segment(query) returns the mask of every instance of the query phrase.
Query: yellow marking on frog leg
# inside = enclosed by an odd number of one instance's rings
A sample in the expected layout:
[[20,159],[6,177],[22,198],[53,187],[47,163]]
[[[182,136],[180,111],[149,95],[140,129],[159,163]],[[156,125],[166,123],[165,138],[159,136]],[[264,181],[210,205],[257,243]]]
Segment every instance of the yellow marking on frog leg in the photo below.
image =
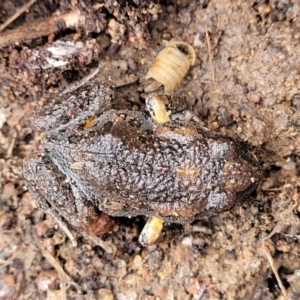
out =
[[89,120],[84,124],[83,129],[86,130],[92,126],[96,121],[98,118],[99,117],[95,117]]
[[139,242],[144,246],[150,245],[155,243],[158,239],[159,238],[163,228],[163,224],[164,222],[163,220],[159,218],[154,216],[154,217],[149,218],[142,231],[139,237]]
[[152,94],[146,98],[146,104],[147,108],[150,113],[152,118],[158,123],[165,123],[170,121],[170,118],[166,109],[165,103],[163,102],[162,98],[163,96],[162,95]]

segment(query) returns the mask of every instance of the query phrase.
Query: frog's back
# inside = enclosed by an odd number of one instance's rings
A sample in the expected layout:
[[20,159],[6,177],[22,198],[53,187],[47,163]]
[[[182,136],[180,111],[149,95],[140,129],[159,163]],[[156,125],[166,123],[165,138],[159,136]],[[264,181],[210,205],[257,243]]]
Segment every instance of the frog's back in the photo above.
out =
[[59,162],[62,171],[68,176],[73,179],[85,194],[96,203],[99,208],[113,215],[129,216],[140,215],[154,215],[163,217],[167,220],[181,222],[228,209],[232,207],[239,196],[258,180],[260,173],[258,168],[240,156],[239,150],[231,140],[220,137],[215,138],[206,136],[199,128],[190,124],[175,122],[170,122],[164,125],[156,125],[145,117],[143,113],[122,111],[118,112],[112,110],[100,117],[97,123],[87,130],[80,133],[70,133],[68,137],[63,139],[65,143],[58,143],[52,148],[51,135],[46,141],[44,146],[49,152],[53,159]]

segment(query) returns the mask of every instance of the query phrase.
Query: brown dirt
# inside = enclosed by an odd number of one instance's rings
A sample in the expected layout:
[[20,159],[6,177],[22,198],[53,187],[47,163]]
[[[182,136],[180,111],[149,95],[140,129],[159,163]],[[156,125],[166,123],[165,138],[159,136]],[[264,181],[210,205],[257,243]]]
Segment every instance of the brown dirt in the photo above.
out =
[[[300,7],[297,0],[257,1],[168,1],[159,3],[155,1],[122,1],[116,2],[107,0],[98,4],[91,1],[52,0],[38,1],[0,33],[0,156],[0,299],[66,299],[94,299],[300,299],[300,224],[299,220],[300,108],[299,76],[300,54]],[[40,149],[40,139],[44,135],[33,130],[30,120],[34,107],[42,96],[61,89],[90,73],[97,65],[101,66],[98,80],[110,80],[115,86],[115,107],[135,110],[144,109],[144,77],[155,56],[162,48],[162,41],[171,39],[187,41],[196,49],[197,61],[177,90],[186,95],[192,110],[201,117],[202,125],[249,144],[253,152],[261,162],[264,170],[264,177],[256,195],[227,212],[195,223],[185,235],[174,241],[146,248],[141,247],[137,240],[144,218],[116,219],[117,225],[113,232],[106,234],[103,238],[112,242],[118,250],[115,256],[106,254],[98,247],[94,247],[79,237],[78,245],[75,249],[52,219],[36,208],[31,201],[22,177],[22,160],[27,154]],[[27,27],[34,22],[48,22],[51,16],[66,14],[77,9],[84,20],[67,29],[64,22],[58,22],[56,34],[50,34],[44,25],[46,36],[28,39]],[[4,22],[28,1],[3,0],[0,4],[0,24]],[[283,286],[281,290],[273,270],[277,271]],[[62,53],[62,49],[68,49],[68,55]]]

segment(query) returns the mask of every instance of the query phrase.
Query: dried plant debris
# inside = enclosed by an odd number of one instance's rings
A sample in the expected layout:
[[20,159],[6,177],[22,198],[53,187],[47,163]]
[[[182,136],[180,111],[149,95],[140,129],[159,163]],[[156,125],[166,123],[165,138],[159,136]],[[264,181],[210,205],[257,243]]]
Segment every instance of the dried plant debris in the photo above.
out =
[[[133,5],[125,4],[125,7],[117,2],[106,1],[106,3],[93,4],[88,2],[78,6],[70,12],[61,12],[48,18],[42,19],[39,21],[30,22],[13,30],[7,30],[2,33],[0,37],[0,49],[9,46],[18,45],[23,42],[41,37],[48,37],[52,34],[60,33],[69,28],[74,29],[79,33],[83,33],[86,35],[92,33],[98,33],[106,29],[112,38],[112,42],[120,45],[125,38],[129,40],[135,48],[145,48],[150,38],[147,23],[156,19],[160,11],[160,5],[150,1],[145,1],[140,5]],[[6,23],[12,23],[15,17],[7,20],[0,30],[3,30],[7,25]],[[114,19],[110,19],[107,23],[106,12],[108,12],[114,16]],[[20,9],[15,14],[21,13],[26,9]],[[36,3],[37,8],[40,5]],[[23,8],[27,8],[28,5]]]
[[39,37],[48,36],[51,34],[67,28],[76,27],[80,27],[85,21],[85,17],[81,14],[79,10],[78,10],[59,16],[55,16],[39,23],[35,23],[31,25],[25,27],[10,31],[6,32],[0,36],[0,48],[5,47],[11,45],[18,45],[21,41],[31,40]]
[[[56,84],[65,79],[69,80],[72,76],[76,78],[76,72],[92,64],[98,64],[99,59],[103,59],[106,52],[111,58],[121,45],[128,43],[133,47],[144,48],[150,43],[150,36],[148,24],[156,19],[161,10],[160,5],[152,1],[145,1],[140,5],[121,5],[116,2],[112,4],[108,1],[103,3],[93,4],[89,0],[74,6],[68,1],[59,1],[59,10],[53,11],[55,4],[51,2],[48,6],[45,2],[37,1],[30,6],[28,11],[24,11],[28,3],[24,3],[24,7],[17,9],[14,17],[9,10],[5,12],[11,16],[4,25],[9,27],[0,33],[0,61],[4,63],[0,65],[0,84],[6,80],[4,74],[12,74],[18,86],[21,86],[26,96],[34,99],[44,93],[44,89]],[[138,79],[132,73],[124,82],[134,82]],[[44,82],[43,86],[37,84],[32,91],[32,85],[39,82]],[[122,86],[123,82],[117,77],[117,85]],[[4,2],[9,8],[9,0]],[[21,12],[21,16],[14,18]],[[4,14],[1,19],[5,20]]]

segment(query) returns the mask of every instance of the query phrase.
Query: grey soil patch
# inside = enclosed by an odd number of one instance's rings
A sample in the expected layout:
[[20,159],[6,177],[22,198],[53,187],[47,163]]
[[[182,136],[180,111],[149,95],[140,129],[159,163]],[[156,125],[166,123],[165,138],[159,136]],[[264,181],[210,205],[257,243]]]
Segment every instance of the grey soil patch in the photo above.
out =
[[[300,7],[297,1],[168,1],[159,3],[154,1],[113,2],[37,0],[30,8],[0,33],[0,265],[0,299],[62,299],[65,292],[70,299],[300,299],[299,221],[300,107],[299,77],[300,53]],[[186,95],[191,109],[200,117],[202,125],[247,144],[262,164],[264,177],[256,194],[246,201],[237,204],[231,211],[197,222],[188,228],[188,232],[175,241],[144,248],[137,241],[140,230],[145,221],[142,217],[133,219],[117,218],[114,230],[102,237],[117,248],[116,256],[108,255],[99,247],[93,247],[78,235],[78,245],[75,249],[52,219],[34,206],[24,184],[22,172],[22,161],[25,156],[40,149],[40,141],[44,134],[33,131],[30,118],[37,102],[51,93],[56,93],[100,67],[97,78],[111,82],[115,87],[114,107],[120,109],[144,110],[144,98],[145,76],[155,56],[163,47],[163,40],[183,40],[193,45],[197,55],[196,62],[175,92]],[[0,5],[0,24],[4,22],[28,1],[3,0]],[[34,24],[44,24],[45,35],[28,39],[27,29]],[[53,23],[52,16],[64,17],[74,11],[79,20],[70,25],[65,20]],[[281,290],[273,270],[277,270],[282,285]]]

